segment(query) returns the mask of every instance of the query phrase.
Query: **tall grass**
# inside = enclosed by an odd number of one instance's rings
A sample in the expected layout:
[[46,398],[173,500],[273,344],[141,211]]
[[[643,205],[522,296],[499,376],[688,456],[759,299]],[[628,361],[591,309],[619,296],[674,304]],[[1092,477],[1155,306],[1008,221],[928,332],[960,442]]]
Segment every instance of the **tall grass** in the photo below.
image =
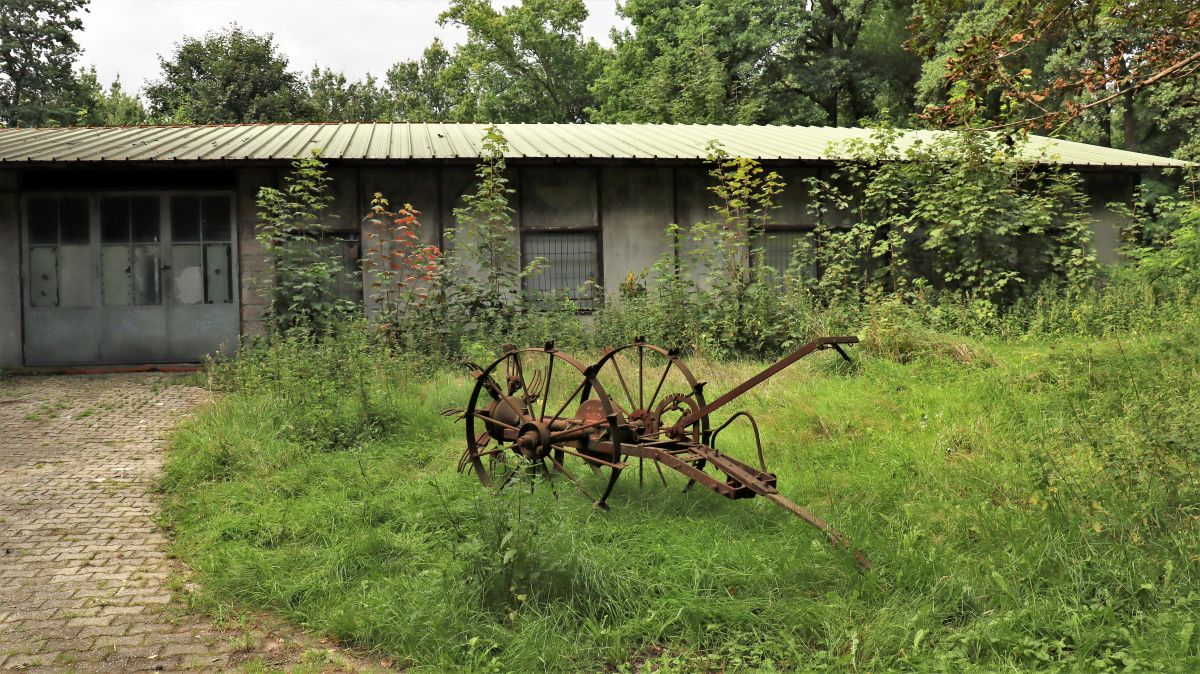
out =
[[[761,499],[731,502],[673,479],[665,489],[650,472],[644,488],[628,470],[602,514],[567,486],[511,489],[496,497],[453,468],[464,443],[462,427],[439,412],[464,405],[472,385],[465,373],[417,365],[352,331],[326,341],[283,340],[211,369],[212,386],[227,392],[180,431],[164,475],[167,515],[182,555],[200,576],[199,605],[214,612],[267,608],[350,644],[379,649],[415,671],[1148,671],[1200,669],[1195,623],[1200,610],[1197,459],[1200,322],[1183,314],[1174,329],[1056,338],[1029,329],[1020,340],[949,335],[894,308],[880,308],[857,328],[866,338],[854,368],[827,354],[800,362],[720,413],[750,409],[763,427],[768,463],[784,494],[822,514],[870,554],[876,569],[865,575],[800,521]],[[692,363],[713,394],[725,391],[760,368],[760,362]],[[735,456],[751,452],[751,436],[733,428],[722,439]]]

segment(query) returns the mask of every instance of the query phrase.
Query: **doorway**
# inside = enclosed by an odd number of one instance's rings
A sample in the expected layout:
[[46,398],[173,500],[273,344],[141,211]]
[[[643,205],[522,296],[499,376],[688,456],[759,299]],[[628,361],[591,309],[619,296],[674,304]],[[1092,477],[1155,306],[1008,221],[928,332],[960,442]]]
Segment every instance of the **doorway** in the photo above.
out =
[[235,221],[232,193],[160,192],[154,193],[42,194],[27,196],[24,201],[26,256],[24,267],[25,288],[24,357],[26,365],[109,364],[193,362],[224,347],[236,346],[239,318]]

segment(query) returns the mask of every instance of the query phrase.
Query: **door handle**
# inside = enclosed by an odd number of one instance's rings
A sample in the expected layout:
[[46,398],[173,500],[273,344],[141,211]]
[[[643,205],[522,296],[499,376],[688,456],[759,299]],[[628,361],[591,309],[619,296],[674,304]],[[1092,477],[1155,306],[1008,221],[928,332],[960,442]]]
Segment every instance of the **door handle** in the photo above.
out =
[[161,265],[159,269],[165,271],[171,269],[171,265]]

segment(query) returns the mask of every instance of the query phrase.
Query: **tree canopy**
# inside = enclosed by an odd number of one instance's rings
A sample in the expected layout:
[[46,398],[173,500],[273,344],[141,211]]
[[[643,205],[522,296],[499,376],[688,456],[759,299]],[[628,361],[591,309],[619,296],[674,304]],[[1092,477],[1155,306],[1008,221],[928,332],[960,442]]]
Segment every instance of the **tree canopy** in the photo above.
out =
[[1103,145],[1200,159],[1200,0],[1046,0],[815,0],[789,3],[772,0],[614,0],[626,26],[611,33],[611,47],[583,34],[589,9],[584,0],[523,0],[509,5],[480,0],[450,0],[439,23],[463,29],[466,38],[453,46],[433,38],[419,58],[396,62],[384,72],[355,79],[318,64],[306,74],[293,70],[271,34],[256,34],[238,26],[182,39],[170,54],[160,56],[161,76],[137,93],[114,81],[106,90],[92,69],[76,67],[80,49],[75,41],[88,0],[35,0],[0,5],[0,121],[7,125],[265,122],[300,120],[337,121],[624,122],[790,124],[847,126],[878,121],[900,126],[965,127],[1046,133]]
[[83,27],[79,13],[86,11],[87,0],[26,0],[22,2],[0,2],[0,122],[8,126],[33,126],[70,124],[73,120],[79,91],[73,73],[74,62],[80,50],[73,33]]
[[177,122],[201,124],[290,121],[309,117],[311,101],[298,74],[290,70],[287,57],[279,52],[271,34],[258,35],[235,25],[223,31],[209,32],[201,38],[189,37],[178,43],[170,57],[160,57],[162,78],[150,84],[145,91],[152,114]]

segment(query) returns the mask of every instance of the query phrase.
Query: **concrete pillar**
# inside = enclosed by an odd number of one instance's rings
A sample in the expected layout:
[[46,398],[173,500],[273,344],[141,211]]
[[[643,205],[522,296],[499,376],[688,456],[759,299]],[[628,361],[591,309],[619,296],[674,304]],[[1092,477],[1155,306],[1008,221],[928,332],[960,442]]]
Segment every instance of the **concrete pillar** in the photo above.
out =
[[255,237],[258,220],[256,199],[259,187],[275,185],[275,173],[269,169],[242,169],[238,171],[236,208],[239,262],[239,271],[241,310],[241,334],[246,335],[264,335],[266,331],[262,315],[267,303],[260,292],[268,268],[266,258],[262,248]]
[[17,174],[13,172],[0,172],[0,369],[21,366],[23,362],[22,339],[22,300],[21,261],[22,257],[20,211],[17,190]]

